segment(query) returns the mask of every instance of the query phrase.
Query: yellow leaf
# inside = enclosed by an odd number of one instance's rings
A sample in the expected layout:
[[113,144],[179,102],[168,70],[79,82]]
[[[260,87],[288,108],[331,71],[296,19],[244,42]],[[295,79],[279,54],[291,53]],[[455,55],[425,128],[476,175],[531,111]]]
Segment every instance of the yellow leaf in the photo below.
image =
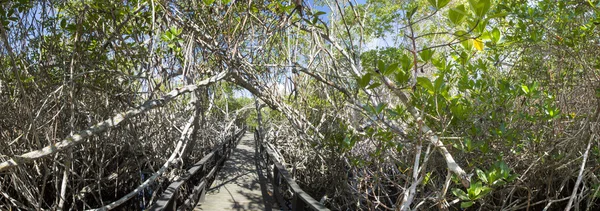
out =
[[477,50],[482,51],[483,51],[484,47],[484,44],[482,40],[478,39],[473,39],[474,46]]

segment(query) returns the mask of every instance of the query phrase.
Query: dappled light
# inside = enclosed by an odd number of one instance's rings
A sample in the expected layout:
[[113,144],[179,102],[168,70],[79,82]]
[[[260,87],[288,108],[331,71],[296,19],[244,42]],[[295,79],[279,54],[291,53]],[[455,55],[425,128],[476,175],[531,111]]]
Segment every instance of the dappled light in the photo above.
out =
[[0,1],[0,210],[407,210],[600,210],[600,30],[600,1],[444,0],[201,0],[137,0],[117,1],[95,0]]

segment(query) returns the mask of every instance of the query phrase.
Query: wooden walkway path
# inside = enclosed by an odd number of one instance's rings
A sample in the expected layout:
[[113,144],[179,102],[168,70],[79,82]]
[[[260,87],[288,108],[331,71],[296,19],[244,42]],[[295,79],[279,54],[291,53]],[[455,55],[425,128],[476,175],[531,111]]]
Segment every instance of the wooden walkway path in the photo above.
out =
[[214,182],[205,197],[205,201],[198,203],[194,210],[272,210],[274,204],[271,196],[272,191],[271,186],[266,178],[266,172],[257,161],[255,142],[252,133],[246,133],[230,157],[225,163],[223,167],[218,173]]

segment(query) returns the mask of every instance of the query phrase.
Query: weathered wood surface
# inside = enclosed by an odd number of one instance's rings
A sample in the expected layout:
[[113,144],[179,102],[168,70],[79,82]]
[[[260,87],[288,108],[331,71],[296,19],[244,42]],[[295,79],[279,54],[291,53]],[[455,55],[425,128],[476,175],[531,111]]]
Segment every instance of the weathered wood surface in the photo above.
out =
[[[275,160],[274,152],[268,147],[266,143],[260,141],[260,136],[255,130],[255,135],[256,143],[259,147],[260,159],[263,159],[263,156],[267,164],[273,163],[272,176],[271,175],[272,180],[273,190],[279,204],[285,204],[285,201],[283,200],[282,193],[279,193],[279,187],[282,182],[286,183],[288,188],[292,191],[293,195],[292,204],[292,211],[301,211],[306,209],[304,208],[309,208],[310,210],[325,211],[330,211],[323,204],[313,198],[301,189],[301,188],[295,181],[287,170],[284,165],[280,163],[276,158]],[[289,209],[283,205],[284,211]]]
[[[222,149],[217,149],[210,154],[206,156],[189,170],[191,176],[199,172],[205,172],[201,180],[189,191],[187,196],[178,196],[187,198],[180,207],[176,204],[180,187],[188,180],[189,176],[180,181],[171,184],[155,205],[149,210],[191,210],[192,205],[199,201],[193,210],[271,210],[278,205],[274,202],[275,198],[281,206],[276,210],[290,210],[279,188],[284,183],[293,194],[291,210],[307,210],[328,211],[326,207],[302,190],[292,177],[283,164],[276,159],[273,151],[264,144],[259,142],[259,138],[257,134],[246,133],[241,139],[235,148],[230,152],[232,156],[219,156],[221,152],[228,152],[227,147],[236,146],[234,141],[231,146],[224,142]],[[216,165],[211,170],[206,169],[212,159],[218,164],[224,161],[223,167],[219,170]],[[210,189],[206,188],[211,184],[211,178],[217,174],[214,182]]]
[[272,204],[271,193],[267,180],[264,176],[264,172],[260,165],[256,162],[256,150],[253,139],[252,133],[247,133],[241,140],[236,149],[234,149],[232,155],[225,163],[223,167],[218,173],[215,181],[207,193],[205,201],[198,204],[194,210],[272,210]]
[[[222,165],[221,164],[230,156],[232,149],[236,147],[246,129],[242,129],[237,133],[232,135],[221,144],[215,147],[214,150],[205,156],[192,167],[188,169],[187,174],[176,181],[170,184],[160,197],[148,210],[190,210],[198,200],[205,193],[207,184],[210,184],[214,178],[215,174]],[[181,191],[190,194],[182,196],[178,196]],[[182,190],[182,187],[187,183],[188,190]],[[181,204],[178,204],[178,201],[185,201]],[[194,185],[194,181],[198,181]]]

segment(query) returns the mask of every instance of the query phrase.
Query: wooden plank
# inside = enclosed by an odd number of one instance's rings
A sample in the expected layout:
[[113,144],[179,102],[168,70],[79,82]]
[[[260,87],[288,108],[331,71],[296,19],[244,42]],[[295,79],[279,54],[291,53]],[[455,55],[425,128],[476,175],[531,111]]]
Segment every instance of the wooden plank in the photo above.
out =
[[176,194],[179,190],[182,185],[199,171],[208,161],[215,156],[215,150],[204,157],[191,168],[188,170],[188,174],[180,179],[179,181],[171,183],[156,202],[147,210],[171,210],[166,208],[170,208],[176,198]]
[[[322,211],[327,211],[330,210],[321,203],[313,198],[308,194],[301,189],[301,188],[295,181],[291,176],[283,164],[279,163],[278,161],[274,159],[274,154],[272,150],[266,146],[265,147],[263,142],[262,146],[266,151],[269,160],[273,162],[274,166],[274,172],[277,171],[288,185],[292,191],[294,195],[303,201],[309,207],[313,210]],[[274,179],[276,177],[274,174]],[[275,184],[274,187],[275,189]],[[295,209],[297,208],[292,208]]]
[[[278,207],[284,211],[289,211],[290,209],[285,205],[285,201],[282,194],[279,194],[279,187],[278,183],[272,181],[275,181],[273,171],[273,170],[277,169],[275,167],[271,168],[269,168],[269,161],[268,156],[269,155],[261,153],[263,152],[261,149],[261,151],[258,155],[261,162],[264,162],[267,180],[267,181],[271,181],[272,186],[273,190],[273,196],[276,201],[280,206]],[[263,158],[263,154],[267,158],[265,159]],[[263,148],[262,145],[258,145],[261,146],[258,148]]]
[[[245,130],[244,128],[237,133],[235,133],[231,136],[225,139],[222,144],[215,147],[210,153],[205,156],[199,161],[192,166],[187,172],[186,176],[182,177],[177,181],[170,184],[160,197],[148,210],[175,210],[176,206],[177,194],[182,185],[199,172],[205,172],[200,170],[206,169],[206,164],[217,156],[218,156],[220,149],[224,152],[230,151],[232,145],[228,144],[233,140],[237,143],[241,138]],[[223,162],[223,160],[227,158],[225,153],[222,153],[221,159],[215,163],[211,170],[209,174],[204,175],[204,179],[202,179],[200,185],[194,187],[200,187],[202,187],[197,190],[194,188],[194,191],[198,191],[202,192],[206,185],[206,180],[214,175],[218,168]]]
[[[219,166],[215,165],[208,174],[204,177],[204,181],[206,181],[206,184],[205,189],[210,186],[212,182],[209,182],[211,179],[212,178],[216,175],[217,169],[217,167]],[[204,190],[202,190],[203,195],[202,193],[201,197],[200,202],[204,202],[203,198],[205,197],[203,196],[206,191]]]
[[163,193],[161,196],[148,210],[154,211],[155,210],[171,210],[173,209],[169,209],[173,207],[174,201],[170,199],[176,198],[174,197],[179,189],[179,187],[186,181],[179,181],[177,182],[171,183]]
[[206,180],[202,180],[199,185],[195,186],[191,194],[177,210],[191,210],[194,206],[203,192],[205,191],[206,187]]
[[304,211],[305,206],[305,202],[300,198],[302,197],[298,195],[300,194],[295,193],[293,197],[292,208],[293,211]]
[[[194,187],[194,189],[188,198],[184,203],[178,210],[190,210],[199,202],[204,202],[204,198],[206,193],[206,189],[211,186],[209,180],[214,177],[220,168],[219,167],[226,159],[226,157],[222,157],[219,161],[217,161],[208,174],[204,176],[199,185]],[[212,152],[213,156],[211,157],[216,157],[220,149],[216,149]],[[229,142],[231,143],[231,140],[237,140],[233,143],[237,143],[239,139],[232,138]],[[229,152],[233,148],[228,148]],[[237,136],[240,137],[242,136]]]

